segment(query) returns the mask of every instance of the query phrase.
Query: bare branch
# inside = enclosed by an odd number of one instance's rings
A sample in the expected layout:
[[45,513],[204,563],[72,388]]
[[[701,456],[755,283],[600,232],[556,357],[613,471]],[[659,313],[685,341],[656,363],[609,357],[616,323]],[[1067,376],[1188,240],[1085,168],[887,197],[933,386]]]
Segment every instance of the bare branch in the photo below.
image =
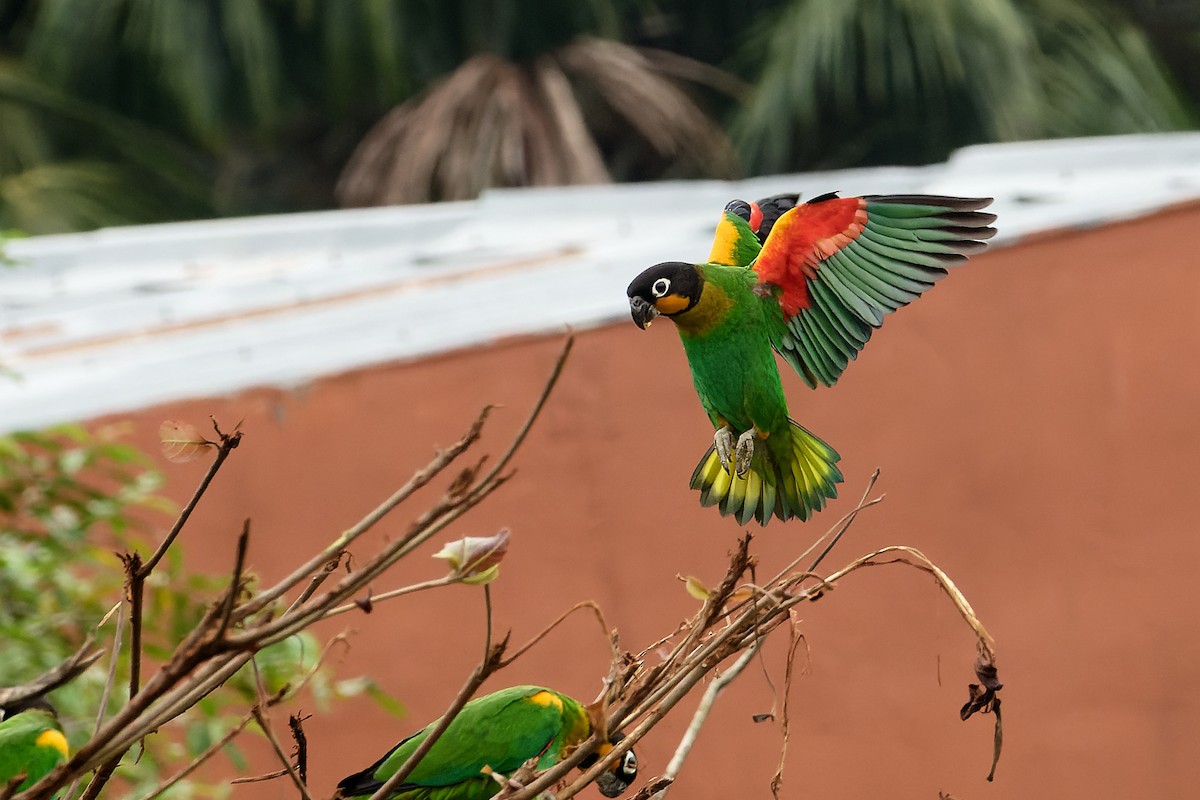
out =
[[350,544],[416,491],[431,481],[459,456],[478,440],[492,406],[485,406],[465,434],[450,447],[438,452],[435,458],[392,495],[353,526],[345,531],[329,545],[273,587],[262,592],[237,609],[234,619],[241,619],[258,612],[327,563],[338,558]]
[[188,502],[180,512],[172,528],[151,556],[136,574],[143,580],[149,576],[182,530],[196,506],[207,490],[210,484],[231,452],[240,444],[242,433],[236,429],[232,434],[227,435],[216,429],[220,440],[213,462]]
[[[742,653],[742,654],[730,669],[716,678],[711,682],[703,695],[691,722],[667,767],[661,777],[672,782],[677,778],[687,757],[711,711],[718,696],[730,682],[736,679],[758,652],[761,645],[760,640]],[[664,798],[668,791],[669,786],[663,788],[657,797]]]
[[256,706],[253,712],[255,720],[268,740],[287,773],[292,779],[303,800],[313,800],[304,782],[282,748],[278,739],[275,735],[260,706]]
[[57,666],[29,682],[12,687],[0,688],[0,707],[12,705],[46,694],[80,675],[104,654],[104,650],[97,647],[90,635],[74,654]]
[[491,648],[486,659],[473,672],[452,702],[447,710],[420,745],[390,778],[373,793],[368,800],[385,800],[401,785],[450,725],[453,720],[483,683],[500,665],[500,658],[506,645],[506,638]]

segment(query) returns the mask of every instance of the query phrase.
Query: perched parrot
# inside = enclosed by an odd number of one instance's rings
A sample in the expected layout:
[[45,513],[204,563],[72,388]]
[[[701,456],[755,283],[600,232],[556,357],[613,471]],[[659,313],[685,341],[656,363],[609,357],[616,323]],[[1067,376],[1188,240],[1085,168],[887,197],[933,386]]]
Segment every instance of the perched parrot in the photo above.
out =
[[17,788],[18,793],[30,787],[68,757],[68,743],[58,723],[56,714],[52,706],[41,697],[32,701],[0,709],[0,790],[18,775],[25,774],[25,779]]
[[812,387],[833,385],[889,313],[917,298],[953,266],[986,247],[985,240],[995,234],[993,214],[980,212],[992,199],[908,195],[840,198],[833,192],[797,205],[796,195],[780,195],[754,204],[736,200],[726,205],[707,264],[665,262],[646,269],[627,288],[633,321],[643,330],[660,314],[672,319],[681,338],[699,398],[716,431],[714,441],[692,474],[691,488],[699,490],[701,503],[747,524],[751,518],[765,526],[772,517],[807,519],[834,496],[842,475],[836,465],[840,457],[831,447],[790,419],[773,349]]
[[[591,735],[591,723],[586,709],[578,701],[557,692],[537,686],[515,686],[469,701],[400,787],[389,797],[404,800],[488,800],[502,788],[481,770],[485,767],[508,776],[530,758],[538,757],[538,769],[550,767],[568,756],[572,750]],[[335,798],[367,798],[380,787],[420,745],[436,725],[436,721],[395,746],[375,764],[340,781]],[[596,783],[605,797],[614,798],[626,790],[637,774],[636,757],[631,749],[622,755],[612,770],[602,773]],[[620,737],[618,733],[580,765],[584,769],[606,754]]]

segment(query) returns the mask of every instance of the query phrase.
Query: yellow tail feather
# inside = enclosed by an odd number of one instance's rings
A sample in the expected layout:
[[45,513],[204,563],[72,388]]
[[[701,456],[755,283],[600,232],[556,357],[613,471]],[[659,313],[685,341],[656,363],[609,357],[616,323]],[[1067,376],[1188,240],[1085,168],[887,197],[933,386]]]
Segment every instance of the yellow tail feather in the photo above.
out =
[[733,515],[743,526],[752,519],[765,526],[773,516],[786,521],[796,516],[805,521],[814,513],[824,508],[826,500],[837,497],[836,485],[842,481],[842,475],[836,464],[841,458],[831,447],[791,420],[789,429],[757,441],[749,470],[743,478],[722,466],[714,446],[710,446],[694,470],[690,485],[701,493],[700,500],[703,506],[717,505],[721,515]]

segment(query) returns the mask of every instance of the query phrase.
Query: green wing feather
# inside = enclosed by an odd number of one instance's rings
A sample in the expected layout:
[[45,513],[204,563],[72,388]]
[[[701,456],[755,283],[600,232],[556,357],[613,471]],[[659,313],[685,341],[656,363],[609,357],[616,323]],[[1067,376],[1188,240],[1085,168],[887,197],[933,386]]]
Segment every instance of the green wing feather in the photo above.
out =
[[[776,321],[771,330],[772,346],[811,387],[834,384],[888,314],[918,298],[952,268],[986,247],[986,240],[995,234],[995,215],[981,212],[992,200],[918,195],[899,195],[841,199],[830,196],[797,207],[782,218],[751,268],[759,273],[764,302],[785,312],[767,315]],[[811,212],[820,201],[854,216],[854,223],[847,224],[845,215]]]
[[[478,698],[466,705],[409,776],[398,791],[414,797],[474,797],[478,790],[485,799],[499,790],[490,779],[480,777],[483,766],[505,773],[515,770],[531,757],[543,755],[543,767],[560,761],[563,749],[586,738],[589,727],[584,709],[573,699],[538,686],[516,686]],[[437,721],[401,742],[371,767],[344,779],[339,785],[342,797],[369,796],[397,771],[436,725]],[[460,792],[436,793],[415,790],[451,788],[468,782],[473,784]],[[542,704],[529,699],[544,692],[559,700]]]

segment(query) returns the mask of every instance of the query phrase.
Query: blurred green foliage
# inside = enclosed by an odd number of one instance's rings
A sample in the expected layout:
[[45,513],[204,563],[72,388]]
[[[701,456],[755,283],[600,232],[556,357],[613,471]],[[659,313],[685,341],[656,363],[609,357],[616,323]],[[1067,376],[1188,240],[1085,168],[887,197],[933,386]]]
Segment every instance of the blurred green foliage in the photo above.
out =
[[[415,99],[481,52],[527,66],[582,36],[606,38],[674,54],[662,62],[736,139],[744,174],[856,165],[934,162],[964,144],[1028,137],[1076,136],[1195,127],[1200,108],[1200,3],[1171,0],[661,0],[462,0],[235,0],[0,0],[0,225],[41,233],[141,221],[333,207],[334,186],[356,145],[390,110]],[[607,169],[618,180],[645,180],[669,174],[670,158],[630,163],[619,136],[637,137],[636,125],[621,125],[603,145]],[[748,87],[730,94],[730,81],[712,81],[715,68],[729,73]],[[679,56],[698,60],[710,73],[685,64]]]
[[[142,534],[174,510],[157,492],[163,480],[146,455],[121,440],[120,426],[101,428],[93,434],[78,426],[63,426],[41,433],[16,433],[0,439],[0,686],[20,684],[59,664],[91,634],[111,652],[117,615],[111,612],[122,595],[124,572],[116,554],[134,549],[151,552]],[[169,726],[147,739],[140,758],[127,757],[115,774],[129,787],[130,797],[143,795],[218,739],[243,717],[256,698],[259,680],[269,694],[297,681],[314,667],[321,648],[315,637],[305,632],[267,648],[256,656],[257,678],[251,664]],[[228,579],[190,572],[177,541],[146,584],[144,617],[144,674],[191,630]],[[111,664],[107,656],[77,679],[50,693],[73,748],[91,735]],[[338,681],[322,666],[306,688],[318,708],[337,698],[367,693],[391,711],[399,707],[365,677]],[[111,715],[127,701],[129,665],[127,624],[106,715]],[[230,787],[193,778],[172,788],[169,797],[224,797]],[[247,766],[235,742],[224,749],[235,774]],[[260,735],[252,725],[244,735]]]

